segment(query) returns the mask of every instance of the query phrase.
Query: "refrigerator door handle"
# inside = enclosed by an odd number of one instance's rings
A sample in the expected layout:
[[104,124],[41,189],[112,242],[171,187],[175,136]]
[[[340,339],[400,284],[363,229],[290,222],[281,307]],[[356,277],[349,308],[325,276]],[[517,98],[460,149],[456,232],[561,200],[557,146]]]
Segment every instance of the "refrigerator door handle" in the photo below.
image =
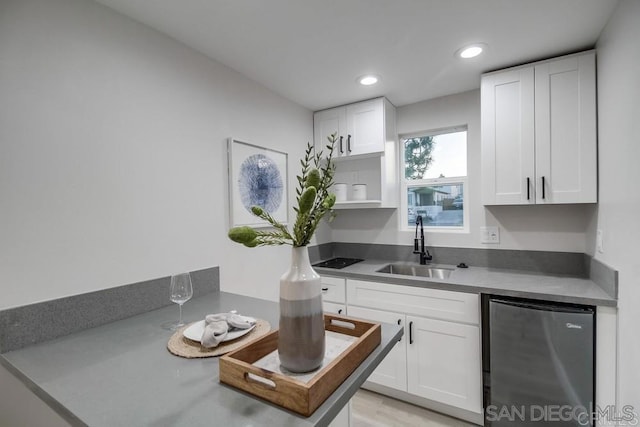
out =
[[513,301],[496,298],[492,298],[489,300],[493,303],[502,304],[520,308],[526,308],[536,310],[552,312],[575,313],[579,314],[586,313],[592,313],[595,311],[590,307],[584,307],[584,308],[560,305],[547,304],[543,303],[538,303],[526,301]]

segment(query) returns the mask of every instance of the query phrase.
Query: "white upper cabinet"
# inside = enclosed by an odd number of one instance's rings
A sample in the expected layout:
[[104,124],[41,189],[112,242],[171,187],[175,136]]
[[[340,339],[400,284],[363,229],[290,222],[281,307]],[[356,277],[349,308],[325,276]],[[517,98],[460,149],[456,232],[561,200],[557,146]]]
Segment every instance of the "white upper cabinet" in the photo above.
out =
[[[387,208],[397,208],[398,203],[397,148],[397,142],[395,107],[384,97],[320,111],[314,114],[314,142],[318,150],[324,150],[328,142],[327,137],[337,132],[338,137],[334,153],[336,164],[335,183],[347,184],[347,200],[337,201],[334,207],[338,209]],[[354,198],[353,186],[357,184],[366,184],[366,200]]]
[[375,153],[383,153],[385,148],[384,117],[384,99],[378,99],[349,105],[346,108],[347,132],[346,155],[353,155]]
[[597,203],[596,89],[595,76],[595,52],[582,53],[483,75],[481,88],[483,204],[488,205],[587,203]]
[[322,150],[328,143],[327,138],[336,131],[339,139],[336,145],[334,155],[339,156],[341,152],[345,154],[345,146],[346,142],[344,137],[347,133],[346,118],[346,108],[339,107],[314,113],[314,141],[316,148]]
[[597,162],[595,53],[583,54],[540,64],[535,67],[535,101],[536,169],[536,203],[597,203]]
[[351,104],[317,112],[314,115],[314,141],[319,148],[327,144],[327,137],[337,131],[338,139],[335,153],[337,157],[345,157],[362,155],[381,154],[385,152],[386,132],[385,120],[387,115],[394,114],[392,105],[384,98],[378,98],[372,100]]
[[483,192],[484,204],[525,204],[536,202],[531,192],[531,181],[534,177],[534,79],[534,68],[528,68],[498,73],[483,77],[481,92],[483,178]]

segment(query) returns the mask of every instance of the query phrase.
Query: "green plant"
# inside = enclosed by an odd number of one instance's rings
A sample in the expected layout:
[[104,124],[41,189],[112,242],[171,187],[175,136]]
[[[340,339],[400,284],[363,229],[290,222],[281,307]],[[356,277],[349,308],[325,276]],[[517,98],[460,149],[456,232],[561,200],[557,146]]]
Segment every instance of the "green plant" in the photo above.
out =
[[328,137],[329,143],[326,147],[329,152],[324,159],[322,151],[312,155],[313,147],[309,142],[304,158],[300,160],[302,168],[302,174],[297,176],[298,184],[296,191],[296,198],[297,204],[294,208],[297,215],[294,223],[292,232],[284,225],[277,221],[267,212],[259,206],[254,206],[250,209],[254,215],[268,222],[274,229],[269,231],[256,229],[248,226],[233,227],[228,234],[229,238],[235,242],[243,244],[248,247],[289,244],[295,247],[300,247],[308,245],[321,219],[328,213],[331,221],[335,215],[332,209],[335,203],[335,194],[329,192],[335,171],[335,166],[332,160],[337,135],[335,133]]
[[432,163],[433,159],[432,153],[435,143],[432,136],[428,136],[422,137],[409,138],[404,141],[405,151],[405,179],[423,179],[425,172]]

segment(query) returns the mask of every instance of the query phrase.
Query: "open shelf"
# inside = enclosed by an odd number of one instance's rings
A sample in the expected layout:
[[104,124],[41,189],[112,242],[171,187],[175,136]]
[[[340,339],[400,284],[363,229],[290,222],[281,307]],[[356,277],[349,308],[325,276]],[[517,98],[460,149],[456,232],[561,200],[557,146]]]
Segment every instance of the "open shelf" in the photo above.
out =
[[379,200],[349,200],[345,201],[339,201],[334,204],[334,209],[349,209],[364,208],[368,208],[381,207],[383,201]]

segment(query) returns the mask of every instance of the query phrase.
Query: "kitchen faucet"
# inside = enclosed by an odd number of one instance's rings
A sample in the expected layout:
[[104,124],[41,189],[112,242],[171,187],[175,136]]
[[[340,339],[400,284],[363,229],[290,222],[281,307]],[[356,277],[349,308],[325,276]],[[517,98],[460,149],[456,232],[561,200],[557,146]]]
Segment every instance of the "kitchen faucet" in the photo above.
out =
[[[416,219],[416,228],[414,242],[414,249],[413,254],[420,254],[420,264],[425,265],[428,261],[432,260],[432,256],[430,254],[428,250],[425,250],[425,239],[423,225],[423,220],[421,215],[418,215]],[[420,228],[420,239],[418,239],[418,225]]]

